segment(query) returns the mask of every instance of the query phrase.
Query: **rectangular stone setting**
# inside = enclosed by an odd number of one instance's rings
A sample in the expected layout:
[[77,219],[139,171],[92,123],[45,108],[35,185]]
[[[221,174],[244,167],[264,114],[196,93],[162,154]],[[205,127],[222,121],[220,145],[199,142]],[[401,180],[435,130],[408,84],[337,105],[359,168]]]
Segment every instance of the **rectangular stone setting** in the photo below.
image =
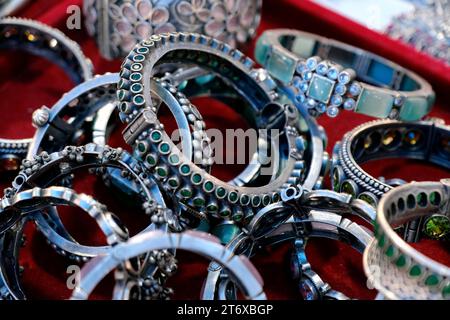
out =
[[320,75],[314,74],[311,80],[307,93],[308,97],[323,103],[328,104],[332,94],[334,87],[335,83],[336,82],[332,80]]
[[400,108],[399,119],[405,121],[415,121],[419,120],[425,116],[430,111],[430,107],[426,98],[422,97],[412,97],[406,99],[402,107]]
[[394,102],[394,98],[391,94],[371,89],[364,88],[361,92],[357,102],[355,111],[360,113],[379,118],[387,118],[392,110]]
[[272,47],[272,52],[268,54],[268,58],[266,68],[272,75],[272,76],[276,78],[284,83],[289,83],[292,79],[295,72],[297,61],[294,59],[289,57],[282,52],[279,51],[276,47]]

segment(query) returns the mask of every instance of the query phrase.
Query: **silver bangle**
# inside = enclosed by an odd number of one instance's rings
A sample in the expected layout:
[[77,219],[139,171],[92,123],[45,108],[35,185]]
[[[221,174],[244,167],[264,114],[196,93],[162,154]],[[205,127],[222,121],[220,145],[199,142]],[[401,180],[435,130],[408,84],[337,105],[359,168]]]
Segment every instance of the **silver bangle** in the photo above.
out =
[[3,198],[0,204],[0,216],[6,215],[8,211],[13,211],[20,214],[22,218],[16,224],[4,231],[0,237],[0,246],[2,254],[0,257],[0,299],[15,299],[22,300],[26,298],[21,286],[18,257],[20,248],[23,244],[22,235],[23,227],[26,221],[34,219],[35,211],[54,206],[63,205],[72,205],[78,207],[95,219],[98,225],[105,235],[109,246],[105,247],[106,248],[128,239],[128,231],[113,214],[107,211],[106,207],[93,199],[89,196],[82,194],[78,194],[72,190],[64,187],[51,187],[44,189],[35,188],[17,193],[13,198]]
[[205,34],[226,42],[233,46],[245,44],[254,36],[260,21],[262,0],[244,0],[233,2],[222,0],[171,0],[167,1],[149,0],[131,0],[127,1],[113,0],[102,1],[90,0],[84,0],[83,10],[85,17],[85,24],[89,34],[95,38],[101,53],[107,59],[125,57],[136,44],[154,34],[179,31],[184,32],[195,32]]
[[425,217],[427,221],[425,227],[429,232],[433,232],[437,236],[444,237],[450,233],[450,181],[446,179],[439,182],[415,182],[395,188],[382,197],[377,209],[377,219],[375,225],[375,238],[365,251],[363,261],[364,269],[370,283],[385,297],[389,299],[409,299],[432,300],[450,299],[450,267],[439,263],[419,252],[402,240],[392,228],[398,225],[419,217]]
[[450,139],[450,128],[440,121],[402,122],[391,120],[379,120],[366,123],[357,127],[343,137],[342,141],[337,143],[333,152],[331,170],[331,180],[334,190],[347,193],[356,198],[362,199],[375,207],[382,195],[391,190],[392,186],[372,176],[361,168],[361,164],[369,160],[397,157],[419,159],[439,165],[445,168],[450,168],[450,150],[445,142]]
[[[178,180],[175,188],[165,181],[166,188],[176,190],[181,201],[188,201],[188,205],[197,210],[206,210],[211,214],[222,218],[231,216],[236,222],[253,216],[255,208],[269,204],[279,197],[277,190],[287,183],[299,183],[301,179],[299,175],[303,166],[301,159],[304,148],[303,139],[299,136],[296,128],[298,116],[297,110],[290,105],[282,106],[275,103],[274,82],[261,71],[252,69],[253,62],[238,51],[216,40],[196,34],[173,33],[154,36],[137,46],[123,63],[121,73],[122,81],[118,92],[123,121],[132,121],[124,133],[125,140],[130,144],[141,141],[154,140],[153,134],[157,136],[159,144],[148,143],[150,150],[142,155],[147,156],[150,151],[158,153],[159,164],[155,170],[165,174],[159,176],[164,181]],[[244,77],[242,82],[229,82],[231,86],[237,87],[237,91],[252,103],[252,107],[264,114],[270,113],[266,123],[266,129],[278,128],[283,131],[281,137],[289,147],[289,154],[284,154],[287,159],[285,167],[279,177],[266,186],[250,188],[233,186],[219,180],[200,169],[184,157],[164,132],[159,129],[156,115],[147,107],[151,105],[151,98],[147,93],[148,81],[154,71],[153,67],[163,63],[177,52],[183,55],[176,55],[177,59],[187,63],[192,59],[195,64],[206,67],[229,81],[235,75]],[[135,94],[127,89],[134,81],[141,86],[143,94]],[[218,62],[208,65],[207,60],[197,59],[203,54]],[[203,191],[194,194],[190,184],[203,186]],[[227,68],[227,72],[220,72],[221,68]]]
[[265,300],[266,298],[262,287],[263,282],[259,274],[248,259],[244,256],[236,256],[232,252],[221,245],[217,239],[205,233],[190,231],[178,234],[170,233],[165,234],[158,231],[144,233],[133,237],[127,242],[119,244],[112,248],[107,255],[97,257],[88,262],[82,270],[80,281],[72,294],[72,299],[81,300],[87,299],[94,289],[107,274],[119,266],[125,261],[154,250],[174,249],[191,251],[210,259],[216,261],[225,268],[230,276],[238,285],[247,299],[256,300]]
[[[165,231],[168,224],[176,229],[177,222],[171,213],[161,215],[161,208],[166,208],[164,197],[161,193],[158,185],[145,175],[139,162],[122,150],[93,144],[80,147],[67,146],[64,150],[50,154],[43,152],[32,160],[24,160],[23,169],[14,180],[12,188],[5,189],[5,199],[13,198],[16,193],[28,188],[38,187],[45,188],[62,178],[68,176],[72,171],[82,167],[99,168],[96,173],[103,174],[107,167],[120,168],[128,180],[135,181],[139,185],[143,199],[143,210],[151,216],[149,224],[153,223]],[[38,211],[33,216],[40,230],[56,248],[58,252],[78,261],[85,261],[94,256],[105,253],[106,247],[94,247],[81,245],[73,241],[57,217],[57,213],[51,212],[46,215]],[[6,230],[22,218],[16,211],[8,215],[3,213],[2,230]],[[175,211],[179,207],[175,206]]]
[[336,117],[340,109],[351,110],[378,118],[392,118],[408,121],[419,120],[429,112],[435,100],[435,95],[429,83],[414,73],[394,63],[374,54],[338,41],[296,30],[284,29],[276,29],[265,31],[258,41],[255,53],[256,60],[262,64],[273,76],[285,84],[286,91],[299,107],[308,109],[312,114],[319,114],[326,113],[331,117]]
[[[60,31],[33,20],[17,18],[2,18],[0,21],[0,49],[17,49],[26,51],[38,56],[41,56],[61,66],[75,84],[80,83],[91,78],[93,71],[93,66],[89,59],[85,57],[78,44],[67,37]],[[21,139],[17,140],[7,139],[0,139],[0,160],[5,163],[4,167],[8,170],[17,170],[20,164],[21,159],[25,157],[30,143],[30,139]]]

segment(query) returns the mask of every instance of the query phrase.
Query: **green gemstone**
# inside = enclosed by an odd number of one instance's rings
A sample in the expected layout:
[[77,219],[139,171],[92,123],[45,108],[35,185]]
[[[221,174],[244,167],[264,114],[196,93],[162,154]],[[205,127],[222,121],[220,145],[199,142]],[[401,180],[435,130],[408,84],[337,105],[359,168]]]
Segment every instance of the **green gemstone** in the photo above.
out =
[[144,142],[139,142],[138,145],[138,151],[141,153],[145,153],[147,150],[147,144]]
[[134,81],[140,81],[142,78],[142,74],[138,73],[132,73],[130,77],[131,80]]
[[231,210],[227,209],[224,209],[220,212],[220,216],[225,217],[227,217],[231,215]]
[[148,155],[146,158],[147,163],[152,166],[156,165],[157,163],[157,161],[155,157],[151,155]]
[[207,206],[207,211],[212,212],[216,212],[218,210],[218,206],[214,204],[211,204]]
[[406,258],[402,255],[400,255],[396,261],[396,263],[397,267],[401,267],[400,268],[405,266],[406,264]]
[[145,47],[140,47],[142,48],[138,48],[137,51],[139,53],[143,54],[147,54],[149,51],[149,49]]
[[252,206],[257,207],[261,204],[261,198],[258,196],[254,196],[252,199]]
[[450,233],[450,221],[448,217],[441,215],[436,215],[427,219],[425,223],[424,231],[427,236],[434,239],[439,239]]
[[218,189],[217,187],[216,194],[219,198],[221,198],[225,197],[226,193],[226,191],[223,187],[219,187]]
[[426,98],[420,97],[422,98],[416,97],[412,97],[406,99],[403,105],[400,109],[399,115],[399,119],[403,121],[415,121],[419,120],[429,113],[431,106],[428,102]]
[[381,248],[383,248],[386,243],[385,235],[383,234],[381,234],[378,239],[378,246]]
[[210,181],[206,181],[204,184],[204,190],[208,192],[211,192],[214,188],[214,184]]
[[151,137],[153,141],[158,142],[161,140],[162,136],[161,132],[157,131],[153,131],[151,134]]
[[234,203],[235,202],[238,200],[238,195],[237,193],[233,191],[234,192],[230,192],[229,196],[229,200]]
[[168,143],[161,143],[159,147],[160,152],[164,154],[168,154],[166,153],[170,152],[170,147]]
[[447,299],[448,298],[450,297],[450,285],[445,286],[442,290],[442,296]]
[[143,89],[142,85],[137,83],[135,85],[134,83],[131,87],[131,91],[134,93],[140,93]]
[[248,195],[242,195],[240,201],[242,205],[247,205],[249,203],[250,199]]
[[137,54],[139,55],[135,55],[133,58],[133,61],[137,62],[141,62],[145,60],[145,56],[140,54]]
[[426,278],[425,283],[428,286],[434,286],[438,285],[440,280],[439,277],[433,274],[431,275],[430,275]]
[[334,191],[338,192],[339,191],[339,187],[341,185],[339,184],[340,180],[339,173],[338,169],[334,169],[333,174],[333,187]]
[[137,105],[141,105],[145,103],[145,100],[143,96],[141,95],[137,95],[133,98],[133,102]]
[[176,165],[178,164],[180,160],[178,155],[176,154],[172,154],[171,156],[170,154],[169,161],[172,165]]
[[366,194],[362,194],[359,196],[359,200],[360,199],[364,201],[370,205],[374,207],[376,207],[376,203],[372,197]]
[[126,91],[124,90],[120,90],[117,92],[117,96],[120,101],[124,100],[124,99],[126,95]]
[[329,79],[323,76],[315,74],[314,75],[311,80],[307,93],[308,97],[310,97],[320,102],[327,104],[329,101],[332,94],[335,83],[335,81]]
[[235,213],[232,218],[234,218],[232,219],[236,222],[238,222],[242,220],[244,215],[242,213],[238,212],[239,213]]
[[198,197],[193,200],[193,204],[197,207],[201,207],[205,205],[205,200],[203,198],[199,197]]
[[278,193],[274,193],[276,194],[273,194],[272,198],[273,202],[278,202],[280,199],[280,195]]
[[394,102],[394,98],[391,94],[376,90],[369,89],[363,88],[358,99],[357,104],[355,110],[356,112],[368,115],[379,118],[387,118],[391,112]]
[[264,195],[263,198],[262,202],[264,206],[266,206],[270,204],[270,196],[268,195]]
[[175,178],[170,178],[168,181],[169,186],[173,188],[177,188],[179,185],[179,183],[177,179]]
[[192,175],[191,181],[195,184],[200,184],[202,181],[202,176],[200,174],[196,173]]
[[192,195],[192,194],[191,190],[190,190],[186,188],[185,188],[181,190],[180,193],[182,197],[186,198],[190,198]]
[[386,256],[391,257],[394,255],[395,251],[393,246],[391,245],[390,244],[385,252]]
[[181,166],[180,169],[181,173],[184,175],[188,175],[190,173],[190,169],[189,165],[185,164]]
[[166,177],[168,173],[167,170],[161,167],[160,167],[156,169],[157,174],[161,177]]
[[353,185],[353,184],[348,181],[344,181],[342,184],[341,189],[341,191],[348,194],[353,196],[354,198],[356,195],[356,191]]
[[414,265],[410,270],[409,272],[410,276],[416,277],[421,275],[422,272],[420,266],[416,265]]
[[432,205],[436,205],[436,206],[440,204],[441,198],[440,194],[437,192],[432,192],[430,195],[430,201]]

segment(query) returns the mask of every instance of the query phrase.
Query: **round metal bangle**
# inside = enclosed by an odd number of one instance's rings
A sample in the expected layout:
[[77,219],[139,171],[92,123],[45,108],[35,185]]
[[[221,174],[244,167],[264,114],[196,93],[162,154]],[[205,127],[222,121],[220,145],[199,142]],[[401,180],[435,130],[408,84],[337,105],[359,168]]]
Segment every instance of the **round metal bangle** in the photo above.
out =
[[435,100],[435,95],[429,83],[414,73],[394,63],[374,54],[338,41],[296,30],[284,29],[267,30],[258,40],[255,56],[257,61],[267,68],[272,75],[286,85],[286,91],[300,106],[308,109],[314,114],[326,113],[331,117],[337,116],[340,109],[352,110],[356,112],[380,118],[392,118],[408,121],[419,120],[429,112]]
[[[34,218],[36,210],[40,210],[51,206],[70,205],[78,207],[95,219],[98,225],[106,237],[107,243],[111,246],[128,239],[128,231],[113,214],[107,211],[106,207],[89,196],[82,194],[78,194],[70,189],[62,187],[50,187],[46,189],[35,188],[20,192],[11,198],[3,198],[0,207],[1,214],[8,210],[18,212],[22,217],[19,222],[4,232],[0,238],[1,257],[0,262],[0,299],[15,299],[22,300],[26,298],[21,286],[18,258],[20,248],[23,244],[22,237],[22,230],[26,221]],[[105,254],[110,246],[105,246],[103,252]]]
[[95,38],[101,54],[108,59],[125,57],[138,42],[154,34],[177,31],[196,32],[215,37],[232,45],[241,45],[249,41],[255,34],[260,21],[262,0],[244,0],[232,2],[223,0],[201,0],[197,1],[173,0],[164,1],[146,0],[131,0],[126,2],[119,0],[98,1],[92,0],[84,0],[83,10],[85,17],[85,24],[89,34]]
[[[165,208],[165,202],[158,185],[143,173],[140,163],[128,154],[120,149],[113,149],[109,147],[91,144],[81,147],[67,147],[61,151],[50,154],[43,152],[32,160],[24,160],[23,169],[15,179],[12,188],[5,189],[5,198],[13,198],[16,193],[28,188],[38,187],[45,188],[69,175],[78,168],[100,168],[100,174],[107,167],[119,168],[123,171],[125,176],[131,180],[135,180],[140,187],[144,211],[152,217],[151,222],[165,230],[168,224],[175,228],[177,223],[171,213],[162,216],[163,220],[158,219],[161,217],[158,206]],[[105,247],[95,247],[80,245],[62,228],[57,228],[61,223],[56,223],[56,231],[54,228],[55,224],[49,223],[58,218],[53,215],[45,215],[38,211],[33,216],[40,230],[52,244],[57,247],[58,251],[78,261],[85,260],[94,256],[105,253]],[[7,215],[3,212],[1,229],[3,233],[15,224],[22,217],[16,212]]]
[[[164,169],[164,181],[180,180],[179,171],[182,175],[183,185],[178,184],[176,188],[168,186],[169,190],[174,188],[182,201],[189,201],[189,205],[197,210],[205,210],[221,218],[231,216],[236,222],[253,215],[254,209],[268,204],[278,198],[277,190],[288,183],[297,183],[301,179],[298,175],[303,165],[301,158],[304,148],[303,139],[299,136],[296,127],[298,116],[296,108],[289,105],[283,107],[275,103],[274,83],[264,72],[252,69],[253,62],[241,53],[218,41],[201,35],[175,33],[154,36],[138,45],[123,63],[121,74],[122,78],[118,92],[123,119],[132,121],[124,133],[124,138],[130,145],[137,141],[151,140],[153,134],[165,137],[160,144],[152,143],[148,146],[158,153],[160,163],[155,170]],[[266,186],[251,188],[233,186],[221,181],[205,172],[184,158],[170,140],[158,127],[157,116],[148,109],[140,110],[143,106],[147,106],[151,100],[144,89],[144,95],[133,94],[125,88],[135,80],[144,88],[148,87],[153,68],[157,64],[175,59],[185,63],[194,63],[211,71],[222,77],[231,86],[250,102],[255,111],[260,113],[266,129],[281,129],[280,139],[285,139],[285,146],[289,145],[289,149],[284,150],[284,156],[288,158],[282,174]],[[194,195],[192,184],[205,186]],[[167,155],[159,151],[162,145],[169,147]]]
[[[38,129],[29,150],[28,159],[32,157],[42,150],[49,152],[59,151],[61,146],[70,145],[83,133],[83,127],[87,119],[92,116],[99,110],[116,104],[117,100],[115,88],[119,79],[119,74],[106,74],[85,82],[65,94],[50,110],[44,107],[36,111],[33,117],[33,122]],[[186,157],[193,160],[200,159],[204,160],[203,166],[208,166],[207,148],[209,141],[204,132],[205,125],[199,113],[193,105],[185,102],[182,95],[175,96],[166,91],[173,90],[169,85],[153,81],[152,92],[155,100],[160,100],[166,104],[175,117],[179,130],[190,134],[182,136],[182,148]],[[106,142],[106,132],[103,132],[102,143]],[[96,142],[98,142],[100,132],[96,131]],[[70,121],[63,120],[69,116]],[[155,105],[156,110],[160,107]]]
[[[328,169],[328,154],[324,151],[327,141],[325,130],[317,124],[316,120],[303,110],[299,110],[301,115],[299,118],[299,123],[305,123],[298,126],[300,134],[305,136],[307,147],[304,152],[303,157],[305,162],[302,186],[306,189],[319,189],[323,180],[323,176]],[[237,96],[230,92],[224,92],[222,83],[213,81],[218,77],[208,74],[206,70],[197,67],[183,69],[162,78],[174,84],[178,84],[179,90],[186,94],[189,99],[193,96],[212,96],[225,99]],[[231,181],[234,185],[243,186],[251,182],[255,185],[255,175],[259,170],[254,167],[258,166],[258,156],[256,153],[253,158],[256,163],[249,166],[239,175]],[[249,113],[237,106],[234,100],[229,105],[245,116]],[[254,123],[256,119],[246,119],[250,123]],[[278,149],[273,147],[271,153],[278,152]],[[280,164],[280,168],[284,168],[284,164]],[[291,103],[284,97],[287,103]],[[208,81],[205,83],[205,76]]]
[[431,223],[429,227],[444,236],[450,232],[450,180],[446,179],[439,182],[415,182],[395,188],[382,197],[377,209],[377,219],[375,225],[375,238],[365,251],[363,264],[366,275],[374,287],[381,292],[383,296],[389,299],[410,299],[431,300],[450,299],[450,267],[437,262],[414,249],[399,237],[392,228],[418,217],[427,217]]
[[[50,61],[55,63],[63,68],[76,85],[92,77],[93,69],[92,65],[89,59],[85,57],[77,43],[68,38],[60,31],[33,20],[14,18],[2,18],[0,21],[0,49],[4,49],[23,50],[32,54],[43,57]],[[25,157],[30,143],[30,139],[0,139],[0,157],[7,165],[7,169],[16,170],[19,166],[20,160]]]
[[369,160],[400,157],[424,160],[441,166],[445,168],[450,168],[450,151],[444,142],[450,140],[450,127],[437,121],[403,122],[391,120],[379,120],[366,123],[356,128],[344,136],[341,142],[337,143],[333,152],[331,168],[331,180],[334,190],[344,192],[367,202],[375,207],[382,195],[392,189],[390,185],[373,177],[362,169],[359,165]]
[[128,239],[128,232],[124,226],[118,224],[118,219],[111,213],[107,211],[106,207],[89,196],[84,194],[78,194],[73,190],[68,188],[55,186],[44,189],[38,187],[20,192],[16,194],[11,198],[3,198],[0,204],[0,215],[4,215],[5,211],[14,211],[22,216],[32,214],[37,210],[51,206],[69,205],[78,207],[94,218],[104,234],[109,245],[114,245]]
[[73,292],[72,299],[87,299],[90,294],[102,279],[124,261],[154,250],[174,249],[191,251],[215,261],[224,266],[231,278],[236,281],[238,285],[247,299],[258,300],[265,300],[266,298],[262,288],[263,282],[259,274],[249,260],[244,256],[237,256],[221,245],[217,239],[207,234],[199,232],[189,231],[177,234],[171,233],[165,234],[158,231],[148,232],[132,237],[129,241],[117,245],[110,250],[109,254],[97,257],[88,262],[81,272],[81,278]]
[[[303,239],[303,248],[306,244],[306,240],[311,237],[323,237],[345,242],[358,251],[362,253],[372,238],[372,233],[365,228],[339,215],[330,212],[311,210],[306,217],[303,213],[300,218],[287,220],[297,210],[288,203],[279,202],[262,209],[249,225],[249,230],[238,235],[228,244],[228,248],[237,254],[244,254],[250,257],[254,255],[257,248],[297,239]],[[222,284],[227,281],[227,277],[221,273],[221,268],[212,262],[209,268],[209,272],[204,286],[203,299],[214,299],[222,297],[233,296],[232,288]],[[315,297],[330,298],[346,298],[342,294],[334,295],[334,291],[322,282],[322,287],[318,285],[321,281],[319,276],[313,272],[309,266],[306,270],[305,279],[311,280],[318,291]],[[307,263],[305,255],[303,262],[306,267]],[[319,294],[319,286],[324,290]],[[224,289],[229,290],[228,294],[224,293]],[[326,296],[329,291],[331,296]]]

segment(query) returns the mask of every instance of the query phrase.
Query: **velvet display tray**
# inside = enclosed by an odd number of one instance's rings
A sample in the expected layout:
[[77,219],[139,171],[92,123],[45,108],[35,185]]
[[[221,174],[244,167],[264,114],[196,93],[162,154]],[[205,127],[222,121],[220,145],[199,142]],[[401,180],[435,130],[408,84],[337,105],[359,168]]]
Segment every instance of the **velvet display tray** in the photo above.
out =
[[[442,62],[420,53],[401,43],[369,30],[310,1],[300,0],[264,0],[261,24],[258,33],[271,28],[293,28],[328,36],[370,50],[417,72],[431,82],[437,94],[437,101],[430,116],[441,118],[450,123],[449,100],[450,71]],[[32,111],[43,105],[52,106],[61,96],[73,86],[62,70],[44,60],[16,52],[2,51],[0,55],[0,107],[2,111],[0,136],[11,138],[31,137],[34,132],[31,122]],[[67,266],[73,263],[56,254],[30,222],[26,229],[26,242],[20,253],[20,263],[23,267],[22,283],[27,296],[32,299],[65,299],[71,295],[66,283],[68,277]],[[335,289],[357,299],[373,299],[377,293],[367,288],[365,275],[362,269],[362,256],[344,244],[322,239],[312,239],[307,248],[308,257],[314,270]],[[58,28],[80,44],[85,53],[93,62],[97,73],[118,72],[121,60],[107,61],[101,58],[95,43],[84,30],[67,30],[66,23],[68,5],[81,5],[82,0],[36,0],[27,5],[17,16],[35,19]],[[261,251],[252,261],[265,279],[265,291],[269,299],[299,299],[298,286],[290,277],[289,255],[293,244],[288,243]],[[102,181],[81,172],[75,180],[75,190],[95,196],[130,227],[131,233],[136,233],[146,225],[149,219],[128,204],[117,200],[103,185]],[[373,175],[419,181],[436,180],[449,176],[450,171],[418,161],[392,159],[365,164],[364,168]],[[209,262],[192,254],[178,253],[179,269],[167,284],[175,290],[174,299],[198,299]],[[245,122],[228,107],[209,99],[197,99],[196,101],[208,127],[221,129],[246,127]],[[65,223],[76,239],[85,244],[101,244],[105,241],[91,220],[70,209],[60,211]],[[328,137],[327,151],[331,153],[333,145],[348,131],[371,118],[359,114],[343,112],[337,119],[322,117],[319,122],[326,130]],[[413,246],[444,263],[450,265],[450,253],[443,243],[425,240]],[[94,295],[95,299],[109,299],[112,293],[113,277],[109,277]],[[213,172],[223,179],[231,178],[242,168],[238,166],[217,166]],[[110,146],[124,146],[118,128],[109,142]],[[10,186],[12,176],[2,173],[0,179],[2,187]],[[253,58],[254,42],[243,51]],[[330,186],[328,178],[325,185]]]

